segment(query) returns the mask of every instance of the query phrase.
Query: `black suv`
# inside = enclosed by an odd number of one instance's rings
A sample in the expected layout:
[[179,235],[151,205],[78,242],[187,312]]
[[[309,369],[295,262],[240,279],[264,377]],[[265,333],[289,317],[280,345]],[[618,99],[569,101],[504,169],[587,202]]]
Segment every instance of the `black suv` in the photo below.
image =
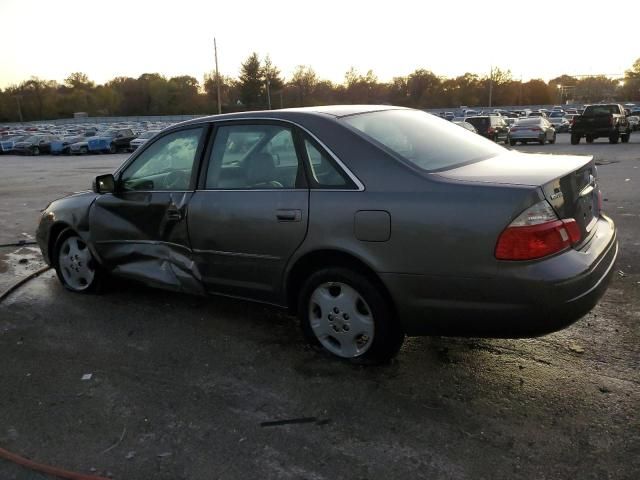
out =
[[465,118],[465,121],[472,124],[476,129],[479,134],[487,138],[496,142],[501,142],[508,143],[509,127],[503,118],[499,116],[474,116]]

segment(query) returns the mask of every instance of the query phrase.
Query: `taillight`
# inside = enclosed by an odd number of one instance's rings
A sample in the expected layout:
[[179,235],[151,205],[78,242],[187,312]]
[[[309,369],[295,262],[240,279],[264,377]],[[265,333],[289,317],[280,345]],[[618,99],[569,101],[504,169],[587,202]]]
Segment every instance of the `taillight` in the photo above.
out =
[[496,245],[495,255],[498,260],[531,260],[545,257],[566,249],[579,242],[581,238],[580,228],[574,219],[559,219],[548,202],[542,201],[527,209],[514,220],[501,234]]

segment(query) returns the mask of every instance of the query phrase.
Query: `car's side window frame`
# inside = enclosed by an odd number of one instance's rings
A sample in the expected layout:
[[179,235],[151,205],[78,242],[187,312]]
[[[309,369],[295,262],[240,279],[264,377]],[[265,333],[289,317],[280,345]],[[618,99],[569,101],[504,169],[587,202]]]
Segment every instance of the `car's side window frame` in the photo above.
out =
[[[305,164],[305,170],[307,177],[309,188],[316,190],[328,190],[351,191],[356,191],[361,190],[348,172],[336,161],[335,157],[328,152],[316,139],[304,132],[300,132],[300,137],[301,147],[303,154],[303,160]],[[344,186],[332,186],[319,184],[313,176],[313,171],[310,159],[304,142],[307,141],[328,161],[331,166],[346,182]]]
[[188,189],[178,191],[195,191],[203,159],[203,154],[211,133],[211,123],[196,123],[182,126],[178,128],[171,128],[164,132],[159,133],[136,150],[126,162],[118,168],[114,174],[117,188],[116,193],[120,194],[132,192],[140,193],[143,192],[168,192],[172,190],[123,190],[121,187],[122,175],[136,160],[140,156],[148,149],[152,147],[156,142],[169,135],[184,131],[190,130],[201,129],[202,131],[196,151]]
[[308,190],[309,187],[306,166],[300,141],[300,135],[295,124],[275,119],[245,119],[231,120],[227,119],[213,122],[210,125],[210,131],[207,142],[206,147],[203,152],[201,166],[197,182],[196,189],[204,191],[256,191],[256,189],[248,188],[229,189],[217,188],[210,188],[206,186],[209,168],[211,167],[211,155],[218,132],[221,127],[231,126],[252,125],[272,125],[284,128],[291,131],[294,146],[298,163],[298,169],[294,188],[286,188],[268,189],[265,191],[277,191]]

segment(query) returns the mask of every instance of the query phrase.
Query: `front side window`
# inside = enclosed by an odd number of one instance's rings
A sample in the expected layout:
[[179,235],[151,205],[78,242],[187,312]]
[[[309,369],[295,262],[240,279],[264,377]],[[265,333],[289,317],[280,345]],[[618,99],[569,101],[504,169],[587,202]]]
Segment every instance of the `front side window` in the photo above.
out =
[[295,147],[293,134],[290,128],[284,126],[268,124],[256,125],[226,125],[217,128],[208,168],[205,189],[294,189],[301,175],[300,163]]
[[203,129],[201,127],[186,130],[182,130],[168,134],[155,141],[136,158],[124,171],[121,177],[121,186],[125,190],[180,191],[189,189],[194,162]]

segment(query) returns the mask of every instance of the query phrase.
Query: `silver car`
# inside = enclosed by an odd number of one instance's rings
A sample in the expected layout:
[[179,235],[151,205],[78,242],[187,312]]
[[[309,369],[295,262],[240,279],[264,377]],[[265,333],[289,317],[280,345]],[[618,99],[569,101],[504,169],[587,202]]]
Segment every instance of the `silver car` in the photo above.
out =
[[525,144],[531,140],[543,145],[547,142],[554,144],[556,140],[556,132],[554,128],[546,118],[538,117],[529,117],[519,119],[514,126],[511,127],[509,134],[509,142],[512,147],[518,142]]
[[45,260],[54,267],[62,284],[72,292],[96,291],[109,276],[131,278],[153,286],[196,294],[219,294],[276,305],[298,315],[306,339],[338,357],[356,362],[383,362],[397,353],[406,335],[475,335],[506,337],[537,335],[562,328],[591,310],[606,289],[618,251],[615,225],[603,212],[594,159],[588,156],[532,155],[514,152],[426,112],[387,106],[338,106],[228,114],[196,119],[167,128],[136,151],[113,173],[96,177],[93,189],[52,202],[43,212],[36,236]]
[[148,130],[137,136],[137,137],[130,141],[128,151],[133,152],[134,151],[152,138],[159,133],[159,130]]

